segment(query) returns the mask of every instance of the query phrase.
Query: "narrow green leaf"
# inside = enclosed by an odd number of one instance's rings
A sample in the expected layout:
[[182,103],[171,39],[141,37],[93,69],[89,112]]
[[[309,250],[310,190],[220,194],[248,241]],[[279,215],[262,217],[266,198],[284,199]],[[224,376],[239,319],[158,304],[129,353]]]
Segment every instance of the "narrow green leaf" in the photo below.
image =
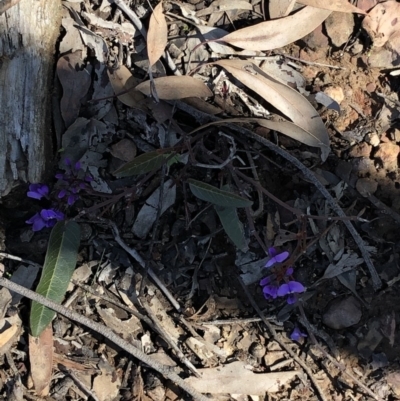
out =
[[208,184],[192,179],[188,179],[189,186],[191,191],[194,195],[202,200],[207,201],[216,205],[226,207],[248,207],[252,205],[252,202],[235,194],[222,190]]
[[[51,233],[48,247],[40,281],[36,290],[37,293],[46,297],[60,304],[63,299],[72,275],[76,265],[78,249],[80,241],[80,226],[74,222],[67,222],[61,221],[54,226]],[[32,302],[30,321],[31,332],[34,337],[38,337],[54,317],[55,312],[48,308],[36,302]]]
[[162,166],[166,159],[168,159],[171,153],[161,153],[158,151],[153,151],[141,155],[137,157],[133,160],[127,163],[115,171],[113,174],[119,178],[142,174],[150,172],[156,170]]
[[220,219],[224,229],[226,233],[231,240],[237,248],[244,252],[245,252],[249,249],[244,233],[243,225],[239,219],[237,209],[233,207],[227,207],[215,206],[215,209]]

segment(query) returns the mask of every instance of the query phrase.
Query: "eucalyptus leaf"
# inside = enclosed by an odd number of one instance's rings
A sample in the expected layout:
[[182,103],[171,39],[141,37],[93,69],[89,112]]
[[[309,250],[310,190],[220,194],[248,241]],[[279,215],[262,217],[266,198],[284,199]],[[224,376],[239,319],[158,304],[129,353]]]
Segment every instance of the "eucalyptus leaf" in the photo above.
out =
[[[50,238],[40,281],[36,290],[37,293],[57,303],[61,303],[67,290],[70,280],[75,268],[77,259],[78,249],[80,242],[80,227],[77,223],[60,221],[53,227]],[[31,309],[30,322],[31,332],[34,337],[38,337],[55,316],[55,312],[39,303],[33,301]]]
[[148,173],[161,167],[166,160],[170,157],[171,153],[161,153],[158,151],[153,151],[141,155],[135,158],[131,161],[127,163],[115,171],[113,174],[119,178]]
[[215,209],[220,219],[224,229],[229,238],[230,238],[236,247],[245,253],[249,249],[244,233],[243,225],[239,219],[237,209],[233,207],[227,207],[215,206]]
[[211,203],[215,205],[226,207],[249,207],[252,205],[252,201],[241,197],[235,194],[217,188],[208,184],[192,179],[188,179],[189,186],[191,191],[194,195],[200,199]]

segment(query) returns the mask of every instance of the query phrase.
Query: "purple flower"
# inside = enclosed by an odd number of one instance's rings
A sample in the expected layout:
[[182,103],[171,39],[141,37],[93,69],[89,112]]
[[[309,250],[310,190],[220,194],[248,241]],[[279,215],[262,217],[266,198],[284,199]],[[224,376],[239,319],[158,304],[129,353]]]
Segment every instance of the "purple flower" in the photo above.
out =
[[307,337],[307,335],[305,333],[301,332],[299,328],[298,329],[297,325],[293,331],[290,336],[291,340],[295,341],[299,341],[302,338]]
[[295,281],[288,281],[290,282],[281,285],[278,290],[277,295],[279,296],[283,296],[288,295],[288,296],[287,300],[288,304],[292,304],[296,302],[297,300],[296,293],[300,293],[305,291],[305,287],[300,283]]
[[29,191],[27,192],[27,196],[36,199],[40,200],[43,197],[47,197],[47,196],[49,192],[49,188],[46,184],[30,184],[29,187]]
[[289,252],[285,251],[281,253],[277,253],[279,252],[273,247],[272,247],[270,248],[269,249],[269,255],[271,256],[270,260],[266,263],[265,267],[268,268],[272,266],[276,263],[280,263],[286,260],[289,256]]
[[56,223],[58,221],[64,220],[65,216],[62,212],[52,209],[44,209],[39,213],[37,213],[25,222],[28,224],[32,224],[32,231],[39,231],[45,227],[53,227]]
[[265,285],[263,288],[263,293],[265,298],[268,299],[273,299],[277,298],[278,294],[278,288],[276,285],[272,285]]

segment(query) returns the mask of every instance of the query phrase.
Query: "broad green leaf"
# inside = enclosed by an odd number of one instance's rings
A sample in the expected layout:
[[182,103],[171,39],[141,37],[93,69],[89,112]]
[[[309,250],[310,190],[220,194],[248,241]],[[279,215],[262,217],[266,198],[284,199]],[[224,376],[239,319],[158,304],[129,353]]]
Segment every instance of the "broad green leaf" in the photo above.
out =
[[150,172],[157,169],[161,167],[166,160],[170,157],[171,153],[161,153],[158,151],[153,151],[141,155],[137,157],[133,160],[127,163],[115,171],[113,174],[119,178],[142,174]]
[[[76,265],[79,243],[80,245],[80,226],[74,222],[67,222],[61,221],[54,226],[51,233],[41,277],[36,292],[57,303],[61,303],[67,290],[72,275]],[[32,302],[30,321],[31,332],[34,337],[38,337],[55,316],[55,312],[37,302]]]
[[225,231],[228,236],[232,241],[237,248],[244,252],[248,251],[248,245],[244,233],[243,225],[239,219],[237,209],[233,207],[227,207],[215,206],[215,209],[220,219],[222,224]]
[[235,194],[217,188],[208,184],[192,179],[188,179],[189,186],[192,193],[197,197],[202,200],[207,201],[211,203],[219,206],[228,207],[250,207],[253,203],[249,200],[241,197]]

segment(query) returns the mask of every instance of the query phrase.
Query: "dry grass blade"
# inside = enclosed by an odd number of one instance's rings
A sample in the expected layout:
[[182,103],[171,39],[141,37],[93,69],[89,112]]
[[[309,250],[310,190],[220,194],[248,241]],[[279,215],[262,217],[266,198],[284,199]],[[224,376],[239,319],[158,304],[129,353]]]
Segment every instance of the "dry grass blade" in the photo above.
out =
[[220,40],[224,42],[243,49],[258,51],[270,50],[282,47],[294,42],[310,33],[326,19],[332,11],[311,7],[305,7],[295,14],[287,17],[264,22],[245,28],[241,29],[229,34]]
[[297,0],[298,3],[305,5],[323,9],[328,10],[341,12],[352,13],[366,14],[366,12],[348,2],[347,0]]
[[[201,81],[189,76],[167,76],[165,77],[155,78],[154,82],[157,92],[159,98],[165,100],[173,100],[191,97],[208,97],[212,95],[211,90],[203,83]],[[135,89],[148,96],[151,94],[151,88],[150,81],[145,81],[138,85]]]
[[[329,135],[323,122],[318,113],[306,98],[293,89],[275,80],[254,64],[238,60],[220,60],[214,64],[220,65],[249,88],[258,94],[292,120],[301,130],[295,130],[293,137],[290,133],[290,130],[285,129],[284,133],[308,145],[321,148],[322,153],[321,157],[323,161],[327,158],[330,151],[330,146]],[[282,133],[282,128],[278,130]]]
[[160,59],[163,54],[167,44],[168,38],[168,29],[166,21],[163,11],[162,1],[155,7],[151,16],[149,24],[149,28],[147,36],[147,49],[150,67],[156,63]]
[[132,76],[132,75],[128,68],[124,66],[121,66],[117,69],[112,71],[108,71],[108,75],[113,89],[119,100],[126,105],[133,108],[146,109],[143,102],[145,98],[142,93],[139,92],[132,89],[134,87],[139,83],[139,80]]

